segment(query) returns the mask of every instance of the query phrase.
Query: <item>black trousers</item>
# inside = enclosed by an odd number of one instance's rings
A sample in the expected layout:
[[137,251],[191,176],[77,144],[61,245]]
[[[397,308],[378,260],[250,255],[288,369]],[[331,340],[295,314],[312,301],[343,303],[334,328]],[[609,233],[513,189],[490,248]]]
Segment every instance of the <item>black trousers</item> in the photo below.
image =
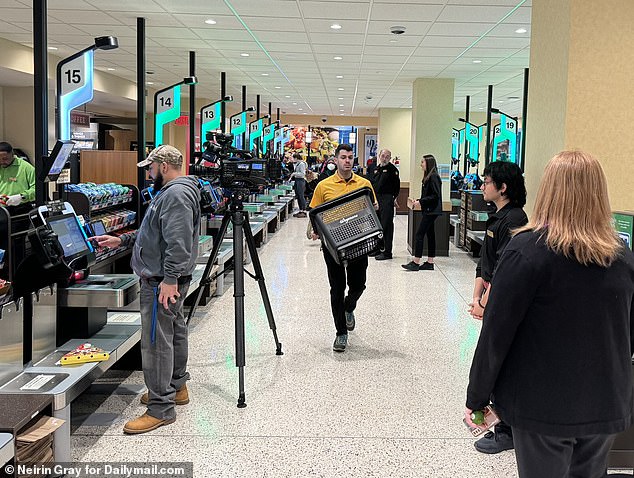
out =
[[422,218],[416,233],[415,240],[415,246],[414,257],[420,258],[423,254],[424,237],[427,235],[428,243],[428,257],[435,257],[436,253],[436,243],[434,223],[438,216],[439,215],[431,215],[423,213]]
[[294,187],[300,211],[306,211],[306,200],[305,196],[306,188],[306,180],[302,178],[294,178]]
[[379,206],[378,215],[383,230],[384,250],[384,254],[388,255],[392,255],[393,240],[394,232],[394,197],[390,194],[382,194],[377,196]]
[[530,432],[513,427],[513,434],[518,470],[520,478],[605,478],[607,473],[607,458],[613,442],[616,435],[595,435],[580,437],[565,438],[548,436]]
[[[368,265],[368,257],[364,256],[348,263],[347,267],[337,264],[327,249],[323,248],[323,253],[327,268],[330,287],[331,307],[336,329],[337,335],[344,335],[348,333],[346,326],[345,316],[345,312],[350,312],[355,309],[358,301],[366,287],[366,273]],[[346,283],[348,287],[348,295],[345,294],[346,288]]]

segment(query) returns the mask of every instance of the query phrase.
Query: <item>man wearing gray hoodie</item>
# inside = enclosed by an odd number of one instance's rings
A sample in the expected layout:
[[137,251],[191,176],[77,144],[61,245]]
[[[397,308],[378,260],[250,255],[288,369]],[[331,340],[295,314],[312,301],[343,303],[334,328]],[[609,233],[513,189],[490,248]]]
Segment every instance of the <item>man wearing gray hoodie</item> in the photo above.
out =
[[183,309],[183,305],[195,267],[198,249],[200,214],[200,195],[197,178],[182,174],[183,156],[176,148],[166,145],[161,145],[150,153],[146,160],[138,163],[138,167],[148,167],[154,183],[154,197],[137,232],[116,237],[99,235],[94,238],[101,247],[115,247],[134,244],[131,264],[134,271],[141,279],[140,306],[142,326],[141,347],[144,377],[148,392],[142,396],[141,402],[147,406],[147,411],[140,417],[125,423],[124,432],[130,434],[144,433],[174,422],[176,418],[175,405],[183,405],[189,402],[187,387],[188,331]]

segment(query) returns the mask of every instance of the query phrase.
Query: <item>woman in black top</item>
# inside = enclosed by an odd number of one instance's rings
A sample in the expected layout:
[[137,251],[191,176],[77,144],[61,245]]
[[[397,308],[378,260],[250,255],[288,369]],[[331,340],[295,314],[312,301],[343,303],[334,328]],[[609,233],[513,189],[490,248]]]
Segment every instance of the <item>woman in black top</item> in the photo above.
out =
[[[434,155],[425,155],[421,161],[421,167],[423,171],[422,191],[421,198],[413,202],[413,206],[420,205],[422,212],[422,219],[415,236],[415,248],[413,261],[401,266],[409,271],[428,270],[434,270],[434,261],[436,249],[436,245],[434,223],[438,216],[442,214],[442,201],[441,180],[438,174],[436,162]],[[427,235],[428,243],[428,259],[425,263],[421,264],[420,263],[423,252],[423,244],[425,235]]]
[[632,425],[632,323],[634,319],[634,255],[618,237],[613,227],[605,175],[598,161],[583,152],[562,152],[553,158],[545,169],[531,220],[508,244],[497,266],[484,312],[483,326],[472,364],[466,401],[465,420],[472,426],[471,412],[487,405],[492,397],[497,412],[512,428],[520,478],[573,477],[599,478],[605,476],[607,458],[614,436]]

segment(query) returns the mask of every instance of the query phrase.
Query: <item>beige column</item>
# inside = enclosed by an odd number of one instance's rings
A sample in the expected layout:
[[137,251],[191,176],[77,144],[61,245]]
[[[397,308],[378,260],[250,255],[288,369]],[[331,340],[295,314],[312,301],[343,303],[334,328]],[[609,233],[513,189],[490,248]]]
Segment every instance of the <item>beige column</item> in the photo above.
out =
[[[411,137],[411,158],[409,175],[410,185],[410,197],[417,197],[420,193],[420,186],[422,179],[422,172],[420,166],[420,160],[424,154],[431,154],[435,156],[439,165],[450,165],[451,159],[451,131],[454,124],[454,114],[453,109],[455,79],[436,79],[418,78],[413,85]],[[443,181],[443,202],[449,204],[450,186],[448,181]]]
[[528,209],[532,210],[534,199],[544,166],[552,156],[562,149],[579,149],[590,152],[600,159],[607,175],[611,202],[614,210],[634,208],[634,196],[630,182],[634,172],[634,164],[629,150],[634,141],[634,130],[631,117],[634,110],[634,98],[631,93],[634,75],[634,64],[631,60],[634,44],[631,22],[634,17],[634,0],[606,0],[599,2],[592,0],[532,0],[532,10],[529,100],[527,120],[526,173],[529,196]]
[[411,132],[412,110],[409,108],[379,108],[379,114],[378,143],[379,149],[389,149],[392,153],[392,158],[399,157],[399,173],[401,182],[409,183],[410,170],[411,166]]

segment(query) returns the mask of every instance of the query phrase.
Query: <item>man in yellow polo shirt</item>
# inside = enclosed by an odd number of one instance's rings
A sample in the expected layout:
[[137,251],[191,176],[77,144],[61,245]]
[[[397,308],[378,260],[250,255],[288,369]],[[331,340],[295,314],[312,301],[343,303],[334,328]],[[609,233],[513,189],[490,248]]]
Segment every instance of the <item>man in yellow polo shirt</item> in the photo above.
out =
[[[324,246],[323,253],[327,268],[330,286],[331,306],[336,329],[336,338],[332,349],[337,352],[345,352],[348,340],[348,332],[355,329],[355,319],[354,310],[366,286],[366,272],[368,265],[368,257],[364,256],[352,261],[348,262],[347,266],[339,265]],[[335,157],[337,171],[331,176],[318,183],[309,207],[313,208],[345,194],[364,187],[373,187],[369,181],[353,173],[354,156],[352,146],[345,144],[341,144],[336,148]],[[313,234],[313,240],[319,239],[317,235]],[[348,293],[346,297],[346,282],[348,287]],[[376,197],[373,192],[376,208]]]
[[32,202],[35,198],[35,168],[28,161],[15,157],[12,146],[6,142],[0,142],[0,205],[16,206],[24,202]]

